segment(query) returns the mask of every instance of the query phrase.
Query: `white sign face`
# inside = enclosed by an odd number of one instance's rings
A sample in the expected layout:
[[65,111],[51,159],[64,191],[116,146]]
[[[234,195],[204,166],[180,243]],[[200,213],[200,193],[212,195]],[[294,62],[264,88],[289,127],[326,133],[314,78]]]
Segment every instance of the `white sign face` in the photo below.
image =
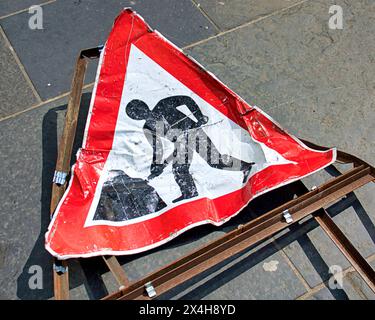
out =
[[[163,173],[151,180],[147,179],[150,174],[150,166],[153,160],[153,149],[144,132],[145,120],[134,120],[128,116],[126,110],[129,103],[134,100],[142,100],[152,111],[161,100],[171,97],[181,96],[191,98],[198,106],[203,115],[208,118],[208,122],[200,127],[221,155],[227,155],[249,163],[254,163],[249,173],[248,178],[270,165],[290,163],[274,150],[252,139],[248,132],[220,112],[185,86],[136,47],[132,45],[130,52],[125,82],[112,149],[105,165],[104,173],[98,183],[95,196],[85,226],[106,224],[111,225],[122,225],[134,223],[157,216],[175,206],[201,198],[213,199],[244,187],[244,171],[219,169],[211,166],[207,160],[194,150],[188,172],[194,181],[198,195],[187,199],[183,199],[175,203],[171,202],[181,196],[181,190],[173,173],[173,163],[168,164],[164,169]],[[125,221],[111,221],[94,218],[104,183],[112,179],[112,171],[116,175],[120,170],[130,177],[142,179],[148,181],[148,185],[152,186],[166,205],[162,210]],[[175,150],[175,144],[165,137],[161,137],[164,159],[168,158]],[[199,121],[184,103],[176,106],[177,111],[193,121]]]

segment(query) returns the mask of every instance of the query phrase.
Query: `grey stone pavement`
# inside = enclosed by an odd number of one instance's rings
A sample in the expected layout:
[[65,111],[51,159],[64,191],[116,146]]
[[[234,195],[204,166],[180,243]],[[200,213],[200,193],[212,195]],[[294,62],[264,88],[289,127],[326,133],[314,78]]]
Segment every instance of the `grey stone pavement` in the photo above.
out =
[[[375,2],[371,0],[344,1],[282,0],[179,0],[140,1],[60,0],[0,0],[0,165],[0,299],[51,299],[53,295],[51,267],[51,258],[44,249],[44,234],[48,225],[50,192],[58,141],[63,123],[74,62],[80,49],[98,45],[104,42],[115,17],[124,6],[131,6],[153,26],[215,74],[251,104],[259,106],[293,134],[323,145],[334,146],[354,154],[375,165]],[[339,251],[313,220],[304,220],[299,228],[281,234],[231,259],[162,297],[169,299],[375,299],[374,295]],[[166,245],[145,254],[121,257],[120,261],[130,278],[134,280],[181,256],[196,247],[267,211],[271,207],[293,195],[291,185],[256,200],[238,216],[222,227],[204,226],[193,229]],[[348,196],[328,209],[330,214],[363,255],[375,266],[375,186],[371,184]],[[73,299],[95,299],[118,288],[100,259],[71,260],[71,294]],[[87,76],[78,132],[82,131],[91,93],[96,65],[92,62]],[[329,7],[334,4],[342,5],[344,22],[342,31],[328,29]],[[42,4],[44,21],[43,30],[29,30],[29,5]],[[29,267],[40,264],[43,271],[44,286],[42,290],[30,290],[29,285]],[[343,289],[332,289],[329,285],[330,278],[329,269],[333,264],[342,267]],[[303,182],[310,187],[336,174],[333,170],[326,170]],[[75,149],[79,147],[82,137],[78,133]]]

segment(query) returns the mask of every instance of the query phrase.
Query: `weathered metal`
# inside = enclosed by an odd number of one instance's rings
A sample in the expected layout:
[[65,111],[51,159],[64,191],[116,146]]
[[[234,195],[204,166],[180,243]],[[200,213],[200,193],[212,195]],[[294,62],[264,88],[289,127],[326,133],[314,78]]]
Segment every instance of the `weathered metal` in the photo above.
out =
[[[65,176],[69,173],[73,146],[77,125],[79,109],[87,66],[87,60],[80,54],[77,60],[69,99],[63,132],[59,145],[58,154],[55,172],[58,172]],[[68,269],[63,273],[58,273],[54,267],[53,273],[54,279],[54,289],[56,299],[69,299],[69,276]],[[50,209],[51,215],[53,214],[66,189],[66,181],[60,179],[57,181],[55,180],[52,186],[52,192]],[[55,264],[60,264],[66,268],[67,268],[67,264],[65,261],[59,262],[54,258]]]
[[130,283],[130,282],[124,270],[119,263],[116,257],[114,256],[104,256],[103,258],[109,270],[111,271],[120,287],[128,287]]

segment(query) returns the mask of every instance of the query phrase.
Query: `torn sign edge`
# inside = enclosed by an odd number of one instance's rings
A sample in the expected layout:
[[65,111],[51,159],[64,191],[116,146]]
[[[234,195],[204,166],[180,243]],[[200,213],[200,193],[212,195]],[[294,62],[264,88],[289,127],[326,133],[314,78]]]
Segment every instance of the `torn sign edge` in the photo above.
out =
[[[127,255],[134,254],[146,251],[162,245],[170,241],[188,230],[197,226],[209,223],[216,226],[220,226],[234,217],[246,207],[252,200],[261,195],[278,188],[302,179],[323,169],[336,161],[336,148],[323,151],[313,149],[307,146],[301,141],[282,127],[267,114],[255,106],[251,106],[237,94],[230,89],[219,79],[189,55],[188,55],[158,32],[150,28],[143,18],[128,8],[124,9],[139,17],[145,23],[149,30],[165,41],[185,56],[201,70],[207,73],[234,98],[256,110],[270,120],[300,145],[304,148],[319,153],[323,153],[332,152],[332,157],[330,162],[316,170],[303,176],[285,181],[273,187],[258,193],[250,198],[240,209],[226,218],[219,221],[215,221],[208,219],[202,220],[191,224],[171,234],[170,236],[146,246],[140,248],[128,250],[114,251],[109,248],[91,252],[72,254],[67,254],[61,255],[53,250],[47,240],[51,232],[51,229],[58,215],[54,214],[45,237],[46,241],[46,249],[54,256],[62,260],[71,258],[86,257],[90,257],[104,255]],[[90,125],[93,106],[95,101],[96,91],[98,85],[105,49],[104,47],[101,54],[94,87],[85,129],[82,147],[77,154],[77,158],[82,149],[85,149],[88,135],[88,129]],[[55,211],[57,213],[70,191],[74,176],[74,170],[76,163],[72,167],[70,180],[67,188]],[[238,104],[236,104],[237,110],[240,114],[241,112],[238,108]],[[53,232],[58,231],[56,227]],[[144,33],[140,38],[147,34]],[[254,139],[250,133],[248,134]]]

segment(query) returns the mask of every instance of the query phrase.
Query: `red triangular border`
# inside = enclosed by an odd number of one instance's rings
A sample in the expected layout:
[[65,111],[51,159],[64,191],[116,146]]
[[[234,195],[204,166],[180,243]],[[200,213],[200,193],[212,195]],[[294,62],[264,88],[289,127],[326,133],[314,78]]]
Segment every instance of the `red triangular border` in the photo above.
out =
[[[255,197],[273,189],[300,179],[329,165],[335,161],[336,153],[335,149],[322,152],[310,149],[296,138],[286,132],[274,121],[257,107],[252,107],[196,62],[187,57],[181,50],[172,44],[157,32],[151,30],[141,17],[129,9],[125,9],[117,18],[105,46],[98,71],[98,78],[94,89],[83,147],[77,157],[77,162],[72,169],[73,174],[67,190],[56,211],[46,234],[46,249],[53,255],[63,259],[75,257],[89,257],[99,255],[117,255],[138,253],[158,246],[172,239],[183,232],[195,226],[207,223],[220,225],[235,215]],[[249,131],[252,138],[275,150],[286,159],[295,162],[276,166],[270,166],[252,176],[244,188],[215,199],[200,199],[183,204],[148,220],[124,226],[115,226],[103,225],[84,227],[85,223],[95,192],[98,179],[112,146],[131,44],[134,45],[178,80],[227,117]]]

